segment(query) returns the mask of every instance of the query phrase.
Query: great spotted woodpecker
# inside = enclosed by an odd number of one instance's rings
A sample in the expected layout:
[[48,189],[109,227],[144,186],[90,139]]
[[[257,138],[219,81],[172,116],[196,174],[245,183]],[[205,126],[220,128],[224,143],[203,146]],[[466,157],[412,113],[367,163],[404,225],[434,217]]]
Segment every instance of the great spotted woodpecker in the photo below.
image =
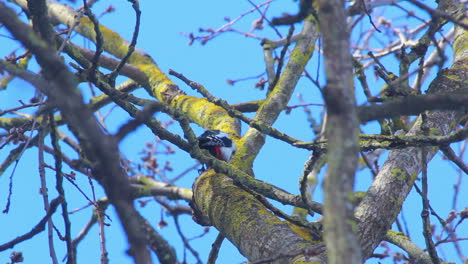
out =
[[198,138],[200,148],[208,150],[212,155],[221,160],[228,162],[231,158],[234,153],[235,153],[236,149],[234,142],[229,138],[227,134],[218,130],[208,130],[201,134]]

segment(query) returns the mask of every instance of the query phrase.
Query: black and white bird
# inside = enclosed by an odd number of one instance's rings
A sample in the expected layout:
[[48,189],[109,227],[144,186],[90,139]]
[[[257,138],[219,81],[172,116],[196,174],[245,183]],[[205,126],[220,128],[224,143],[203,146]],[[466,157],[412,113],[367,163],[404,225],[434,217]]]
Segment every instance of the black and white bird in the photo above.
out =
[[221,160],[228,162],[231,158],[234,153],[235,153],[236,149],[234,142],[231,140],[227,134],[218,130],[208,130],[201,134],[198,138],[200,148],[208,150],[212,155]]

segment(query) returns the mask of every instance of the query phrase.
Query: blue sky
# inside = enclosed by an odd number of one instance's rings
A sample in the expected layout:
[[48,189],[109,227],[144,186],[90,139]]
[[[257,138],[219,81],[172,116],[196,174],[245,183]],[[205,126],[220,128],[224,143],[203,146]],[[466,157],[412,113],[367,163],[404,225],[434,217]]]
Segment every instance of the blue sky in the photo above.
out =
[[[255,80],[239,82],[232,86],[226,80],[258,75],[265,70],[260,40],[245,37],[237,33],[225,33],[204,45],[198,43],[188,46],[188,39],[181,32],[198,34],[198,28],[217,28],[225,23],[224,17],[234,18],[253,7],[247,1],[141,1],[142,19],[140,33],[137,46],[150,54],[164,72],[172,69],[205,86],[212,94],[227,99],[230,104],[264,98],[266,92],[254,88]],[[12,208],[9,214],[0,214],[0,222],[4,228],[0,233],[0,244],[28,231],[39,221],[44,214],[39,188],[37,149],[31,148],[25,152],[14,174]],[[309,153],[268,137],[267,143],[260,153],[254,165],[254,170],[257,178],[274,184],[292,193],[298,193],[298,182]],[[455,167],[443,160],[439,153],[429,165],[430,199],[432,207],[444,218],[451,209],[453,186],[459,176]],[[134,25],[134,14],[127,2],[99,1],[93,10],[97,15],[111,3],[116,7],[116,11],[101,18],[100,22],[121,34],[130,41]],[[106,229],[109,257],[112,263],[132,263],[125,253],[127,245],[118,220],[112,208],[107,211],[112,221]],[[315,136],[309,127],[303,110],[299,108],[292,111],[289,115],[283,114],[273,126],[297,138],[312,140]],[[44,231],[31,240],[16,246],[14,250],[23,252],[26,263],[50,263],[47,248],[47,237]],[[420,218],[421,199],[413,190],[404,206],[404,213],[412,237],[417,244],[424,247]],[[131,160],[138,161],[145,143],[154,141],[155,136],[147,129],[142,127],[125,139],[120,146],[122,152]],[[34,90],[22,80],[14,80],[6,91],[0,91],[0,109],[6,109],[17,105],[18,97],[26,102],[33,96]],[[96,225],[78,248],[78,263],[97,263],[99,259],[99,238]],[[322,98],[317,88],[303,78],[299,83],[289,105],[300,104],[296,96],[300,93],[306,103],[322,103]],[[161,157],[160,164],[169,159],[174,169],[172,177],[196,163],[186,154],[178,151],[176,155]],[[179,261],[183,256],[181,241],[175,230],[172,217],[166,215],[164,219],[170,225],[158,231],[176,247]],[[218,232],[212,227],[207,235],[190,243],[201,255],[201,260],[206,261],[212,243]],[[224,241],[217,263],[240,263],[245,260],[229,242]],[[65,183],[70,210],[86,206],[87,200],[71,184]],[[294,13],[298,9],[293,1],[274,1],[270,8],[269,17],[277,16],[285,12]],[[91,209],[86,209],[72,214],[72,234],[74,238],[91,216]],[[202,233],[204,228],[194,224],[190,216],[184,215],[179,218],[186,237],[193,237]],[[130,118],[122,111],[114,111],[107,120],[108,130],[114,132]],[[160,209],[153,201],[140,211],[155,227],[161,219]],[[0,178],[0,207],[5,206],[8,178],[12,171],[11,166]],[[368,171],[361,171],[356,176],[356,190],[366,190],[372,179]],[[254,12],[238,22],[236,28],[248,31],[258,15]],[[439,253],[449,261],[461,262],[454,254],[452,246],[446,246]],[[460,191],[457,210],[466,207],[468,187],[465,183]],[[189,189],[198,173],[194,171],[176,183]],[[9,48],[0,50],[0,54],[3,58],[12,47],[18,47],[12,41],[1,37],[0,46]],[[79,176],[76,183],[90,196],[91,190],[86,177]],[[401,17],[394,7],[375,11],[388,17]],[[53,172],[48,171],[50,198],[56,197]],[[317,70],[317,61],[322,59],[315,55],[307,68],[314,77]],[[372,93],[377,95],[382,84],[369,75]],[[393,71],[397,72],[395,59],[391,57],[382,62]],[[58,258],[63,259],[65,250],[64,245],[56,238]],[[172,78],[188,95],[200,96],[176,79]],[[257,34],[275,39],[273,31],[267,27]],[[376,123],[370,123],[362,129],[367,132],[378,133]],[[76,44],[95,48],[92,44],[77,37],[72,38]],[[459,228],[458,234],[462,237],[468,237],[468,229],[466,223]],[[6,263],[11,250],[0,252],[0,263]],[[323,108],[311,105],[314,117],[320,116]],[[0,158],[4,159],[13,145],[0,150]],[[360,103],[366,101],[361,90],[357,89],[357,98]],[[61,216],[57,213],[54,217],[56,225],[61,229]],[[322,202],[322,193],[318,189],[314,198]],[[468,252],[468,241],[461,241],[464,252]],[[83,93],[89,98],[89,90],[82,84]],[[175,132],[179,131],[177,125],[172,125],[169,129]],[[97,188],[97,198],[104,195],[101,189]],[[194,263],[194,258],[187,252],[189,263]],[[321,83],[323,84],[323,64],[320,68]],[[287,212],[293,211],[291,207],[280,207]],[[397,24],[409,23],[401,19],[394,22]],[[285,36],[288,29],[284,26],[281,30]],[[51,157],[46,157],[46,162],[53,164]],[[143,90],[136,95],[147,96]],[[203,129],[193,125],[198,133]],[[378,263],[374,258],[366,263]],[[0,28],[0,34],[5,35],[5,30]],[[410,26],[414,26],[416,21],[410,21]],[[387,259],[381,263],[392,263]],[[364,23],[364,27],[369,27],[369,23]],[[102,112],[107,112],[108,106]]]

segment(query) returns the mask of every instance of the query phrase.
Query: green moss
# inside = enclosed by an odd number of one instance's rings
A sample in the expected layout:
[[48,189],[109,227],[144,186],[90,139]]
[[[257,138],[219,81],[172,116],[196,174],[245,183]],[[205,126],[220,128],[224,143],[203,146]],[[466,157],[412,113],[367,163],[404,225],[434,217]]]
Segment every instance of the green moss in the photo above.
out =
[[391,175],[401,181],[405,181],[407,178],[407,173],[400,169],[399,168],[395,168],[394,170],[393,168]]

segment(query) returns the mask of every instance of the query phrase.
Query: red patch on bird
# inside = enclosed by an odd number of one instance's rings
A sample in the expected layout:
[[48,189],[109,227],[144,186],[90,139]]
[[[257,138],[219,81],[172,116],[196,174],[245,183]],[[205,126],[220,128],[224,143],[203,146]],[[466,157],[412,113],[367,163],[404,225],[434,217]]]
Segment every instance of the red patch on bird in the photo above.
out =
[[224,160],[222,155],[221,148],[220,146],[215,146],[216,156],[218,159]]

